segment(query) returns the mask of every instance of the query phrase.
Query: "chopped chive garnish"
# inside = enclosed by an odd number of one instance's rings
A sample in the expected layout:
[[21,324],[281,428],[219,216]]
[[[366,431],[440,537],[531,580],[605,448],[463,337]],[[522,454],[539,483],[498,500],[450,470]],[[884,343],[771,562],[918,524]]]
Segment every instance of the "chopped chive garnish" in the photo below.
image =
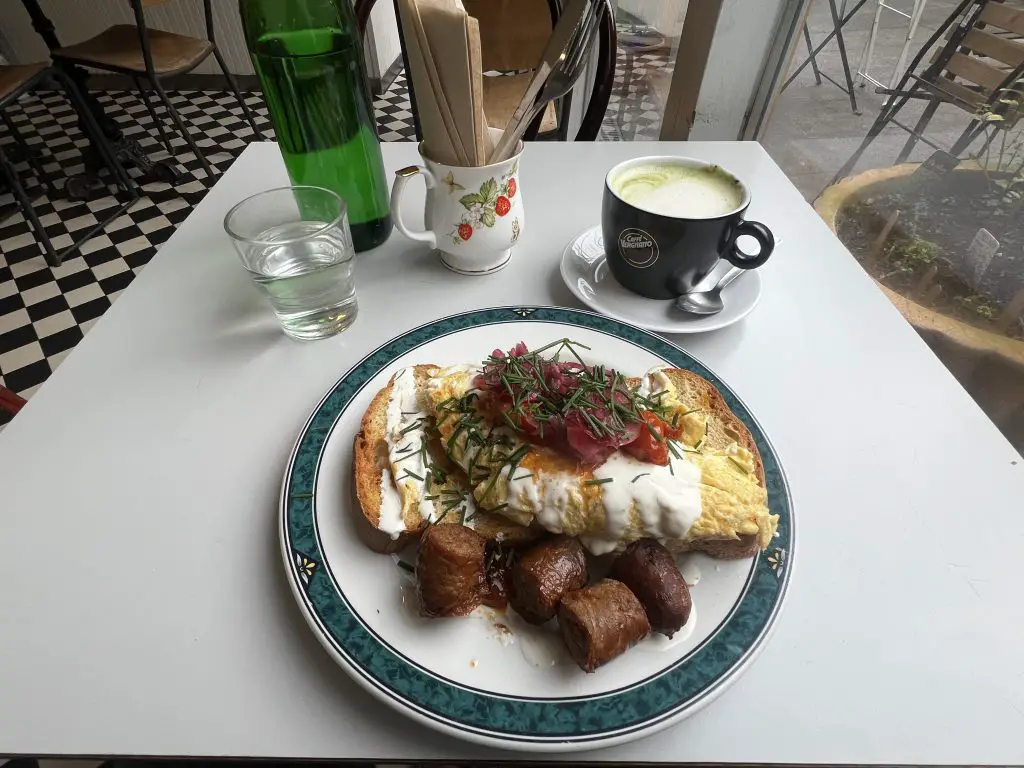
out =
[[591,486],[600,485],[609,483],[613,482],[613,478],[595,478],[584,481],[584,485]]
[[733,457],[729,455],[728,459],[746,474],[750,473],[746,467]]
[[400,431],[400,436],[404,436],[410,432],[411,432],[422,427],[424,423],[424,419],[419,419]]
[[643,422],[647,429],[655,439],[659,442],[664,442],[665,440],[664,436],[649,423],[646,421]]
[[434,520],[432,524],[439,524],[444,521],[444,520],[453,507],[449,506],[444,508],[441,515]]
[[641,473],[637,475],[633,478],[631,482],[634,483],[642,477],[650,475],[650,473],[646,472],[645,473]]

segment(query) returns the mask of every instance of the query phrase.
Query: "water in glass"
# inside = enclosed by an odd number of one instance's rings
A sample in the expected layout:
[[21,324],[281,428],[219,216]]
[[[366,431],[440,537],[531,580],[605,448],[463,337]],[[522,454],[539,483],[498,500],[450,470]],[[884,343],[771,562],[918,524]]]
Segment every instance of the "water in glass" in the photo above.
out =
[[348,327],[355,319],[358,307],[353,284],[353,250],[338,230],[316,221],[298,221],[272,227],[254,239],[271,245],[263,245],[250,254],[250,270],[256,283],[269,299],[286,333],[297,339],[318,339],[330,336]]

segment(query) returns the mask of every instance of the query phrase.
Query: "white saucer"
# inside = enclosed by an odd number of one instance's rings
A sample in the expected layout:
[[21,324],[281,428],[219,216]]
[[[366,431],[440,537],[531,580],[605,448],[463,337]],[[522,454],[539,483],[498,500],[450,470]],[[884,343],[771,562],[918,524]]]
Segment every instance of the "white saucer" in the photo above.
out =
[[[676,309],[673,300],[653,300],[635,294],[622,287],[611,274],[607,266],[600,227],[592,227],[573,239],[565,248],[560,267],[562,278],[575,296],[592,309],[607,316],[657,332],[678,334],[705,332],[726,327],[744,318],[755,308],[761,293],[761,279],[756,270],[750,270],[732,283],[722,293],[724,308],[720,313],[708,316],[689,315]],[[722,263],[703,281],[709,286],[716,282],[718,274],[728,268],[728,264]]]

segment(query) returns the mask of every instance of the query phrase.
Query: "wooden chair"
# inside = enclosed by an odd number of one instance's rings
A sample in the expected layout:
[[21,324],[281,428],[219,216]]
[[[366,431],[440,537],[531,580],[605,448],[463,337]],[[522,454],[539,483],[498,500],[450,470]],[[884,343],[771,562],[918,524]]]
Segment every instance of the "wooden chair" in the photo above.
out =
[[[6,114],[6,108],[31,91],[54,80],[62,86],[71,104],[79,116],[79,123],[90,142],[110,171],[114,181],[128,193],[129,199],[112,210],[104,219],[61,253],[56,252],[49,237],[35,212],[32,202],[15,169],[1,147],[0,150],[0,176],[8,185],[37,239],[42,244],[47,263],[52,267],[59,266],[67,255],[77,250],[88,240],[104,228],[108,223],[122,214],[139,198],[137,189],[118,160],[114,151],[77,87],[62,69],[45,64],[31,64],[12,66],[0,66],[0,117],[36,174],[52,195],[57,193],[47,175]],[[72,182],[68,179],[65,193]]]
[[[560,13],[561,3],[557,0],[462,0],[467,12],[479,20],[483,70],[488,73],[483,80],[484,111],[491,127],[502,128],[507,124],[526,89]],[[598,44],[597,74],[584,117],[575,139],[590,141],[596,139],[607,107],[614,81],[616,34],[613,12],[609,0],[591,0],[603,5]],[[557,105],[551,103],[529,128],[524,138],[531,141],[539,136],[566,139],[571,93]],[[363,34],[376,0],[356,0],[355,7],[359,31]],[[415,114],[415,94],[409,81],[410,96]]]
[[[954,105],[973,117],[986,108],[998,109],[997,104],[1002,94],[1021,80],[1024,71],[1024,9],[1005,4],[1002,0],[962,0],[941,27],[926,41],[894,89],[879,88],[877,92],[889,94],[889,98],[859,147],[834,177],[832,184],[849,174],[862,154],[887,125],[892,124],[908,132],[909,136],[896,161],[904,162],[919,140],[937,149],[943,149],[924,136],[927,127],[941,103]],[[948,152],[958,158],[984,130],[988,124],[973,119]],[[910,99],[923,99],[929,101],[914,127],[905,126],[895,118]],[[936,51],[926,66],[916,71],[929,50],[944,36],[945,41]]]
[[[502,128],[507,125],[527,88],[557,18],[557,9],[553,15],[547,0],[464,0],[463,4],[468,14],[478,19],[480,32],[483,70],[486,74],[483,78],[484,112],[491,127]],[[547,105],[539,121],[539,134],[553,134],[558,131],[559,115],[556,111],[556,105],[552,102]]]
[[262,135],[240,93],[235,79],[226,66],[215,39],[211,0],[203,0],[207,39],[198,39],[166,31],[147,28],[144,9],[161,4],[168,0],[129,0],[134,13],[136,25],[115,25],[96,36],[80,43],[55,50],[51,53],[55,60],[128,75],[132,77],[169,153],[173,154],[169,138],[146,92],[143,80],[147,81],[158,96],[177,128],[201,163],[207,174],[212,176],[212,168],[188,131],[182,119],[168,97],[161,83],[162,78],[190,72],[213,53],[258,141]]
[[0,413],[4,413],[12,416],[19,412],[26,403],[26,400],[10,390],[0,385]]

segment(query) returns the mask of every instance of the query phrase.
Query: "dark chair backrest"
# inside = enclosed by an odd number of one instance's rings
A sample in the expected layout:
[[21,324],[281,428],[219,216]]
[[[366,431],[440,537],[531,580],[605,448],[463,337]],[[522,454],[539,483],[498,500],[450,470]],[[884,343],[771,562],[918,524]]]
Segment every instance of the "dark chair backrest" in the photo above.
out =
[[[480,21],[481,47],[484,71],[503,71],[534,68],[540,60],[557,13],[557,5],[548,0],[463,0],[466,10]],[[592,141],[597,138],[606,111],[614,81],[617,40],[613,9],[609,0],[591,0],[603,6],[600,29],[596,41],[598,53],[595,81],[575,141]],[[360,34],[364,34],[376,0],[356,0],[355,11]],[[544,25],[541,13],[546,9],[548,22]],[[409,82],[410,93],[415,110],[415,95]],[[531,138],[535,131],[531,131],[525,138]],[[545,34],[536,34],[539,28]],[[402,44],[404,58],[404,38]]]

